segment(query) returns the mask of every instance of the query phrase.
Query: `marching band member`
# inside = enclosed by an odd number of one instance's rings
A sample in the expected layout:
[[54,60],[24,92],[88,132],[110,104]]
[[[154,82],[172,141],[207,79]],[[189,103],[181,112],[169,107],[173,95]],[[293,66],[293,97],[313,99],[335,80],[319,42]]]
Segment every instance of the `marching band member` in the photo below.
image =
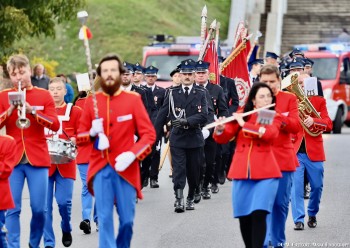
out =
[[[264,125],[256,122],[258,114],[253,114],[245,118],[243,118],[241,113],[234,113],[236,121],[228,123],[224,125],[218,125],[215,129],[213,137],[220,144],[229,142],[233,137],[238,141],[229,172],[228,177],[233,179],[232,190],[232,200],[234,213],[234,217],[239,219],[242,236],[246,247],[262,247],[263,245],[266,233],[266,215],[271,212],[277,191],[278,185],[278,180],[281,176],[280,168],[273,154],[273,142],[277,138],[281,124],[281,118],[277,115],[274,119],[271,125]],[[275,98],[272,91],[266,84],[260,83],[255,83],[251,89],[244,109],[244,113],[273,103]]]
[[15,159],[16,151],[16,143],[14,139],[10,136],[4,135],[6,136],[0,136],[0,248],[7,248],[6,232],[5,221],[5,213],[7,209],[10,209],[15,207],[13,200],[9,182],[9,178],[16,163]]
[[[97,105],[99,119],[95,119],[96,113],[92,97],[87,98],[81,120],[77,140],[78,144],[95,140],[97,145],[91,152],[89,163],[88,178],[89,190],[95,194],[97,213],[99,224],[99,247],[107,248],[114,247],[130,247],[133,230],[133,225],[136,205],[135,197],[142,198],[139,165],[138,161],[143,160],[151,151],[151,147],[155,140],[155,131],[139,94],[121,89],[121,74],[125,71],[120,59],[117,55],[109,54],[101,59],[96,72],[101,78],[101,84],[102,92],[96,93]],[[115,203],[119,217],[119,230],[117,238],[115,239],[113,219],[113,207]],[[106,143],[101,143],[103,136],[108,137]],[[135,142],[134,138],[136,132],[140,138]]]
[[[69,247],[72,243],[72,238],[71,233],[72,229],[71,224],[71,215],[72,205],[73,187],[76,176],[76,162],[74,158],[71,162],[62,164],[51,164],[49,171],[49,177],[47,203],[46,221],[44,231],[44,244],[46,248],[50,248],[55,247],[55,237],[53,227],[53,218],[52,214],[53,210],[53,197],[55,196],[61,218],[62,242],[65,247]],[[54,100],[57,113],[61,122],[61,127],[57,134],[53,135],[53,139],[70,140],[74,145],[75,143],[77,131],[82,110],[71,103],[65,104],[64,97],[67,92],[65,85],[64,79],[60,77],[57,77],[50,80],[49,87],[49,91]],[[52,134],[47,136],[48,138],[52,137]]]
[[[50,94],[47,90],[41,89],[33,86],[30,79],[31,71],[28,58],[24,55],[12,55],[7,62],[7,69],[14,88],[3,90],[0,94],[0,128],[6,126],[6,132],[16,140],[17,150],[15,159],[17,164],[14,169],[10,177],[10,184],[15,204],[15,208],[8,211],[6,215],[6,223],[8,230],[8,236],[9,248],[20,248],[20,218],[22,198],[22,192],[25,178],[27,180],[30,197],[30,204],[32,211],[32,218],[30,226],[31,231],[30,234],[29,247],[38,248],[44,230],[46,203],[48,187],[48,169],[50,166],[50,158],[44,132],[44,127],[58,132],[60,125],[55,108],[54,102]],[[9,104],[8,95],[11,92],[15,92],[26,89],[26,98],[25,111],[26,117],[30,122],[30,126],[26,129],[21,129],[15,126],[18,118],[17,111],[15,111],[16,106]],[[22,89],[17,89],[20,81]]]
[[199,186],[200,172],[200,168],[203,156],[204,138],[201,128],[207,121],[208,115],[208,107],[205,89],[194,85],[194,64],[192,60],[184,60],[180,66],[180,72],[182,79],[182,85],[170,88],[163,105],[159,111],[155,125],[157,132],[157,139],[161,138],[163,131],[163,127],[166,123],[169,117],[171,118],[172,126],[169,139],[170,145],[170,151],[172,156],[173,174],[173,186],[176,200],[174,205],[176,213],[181,213],[185,211],[183,192],[187,180],[189,188],[186,205],[186,210],[194,210],[194,205],[195,189]]
[[[316,136],[312,136],[302,128],[296,136],[294,146],[297,152],[297,156],[300,165],[297,169],[295,173],[292,189],[292,193],[291,202],[293,219],[295,224],[294,230],[304,230],[304,225],[305,210],[304,205],[304,170],[306,169],[311,188],[310,197],[308,205],[308,214],[309,218],[307,223],[310,228],[315,228],[317,225],[317,221],[316,216],[318,212],[323,188],[323,176],[324,172],[323,161],[325,161],[325,157],[322,134],[323,131],[331,131],[333,125],[332,121],[329,117],[326,106],[326,100],[320,96],[313,96],[308,98],[320,116],[320,118],[313,118],[309,115],[304,121],[304,123],[307,128],[311,127],[320,131],[321,133]],[[299,75],[298,80],[302,87],[305,78],[310,76],[304,72]]]
[[[96,225],[96,229],[98,232],[98,222],[96,206],[96,201],[93,205],[93,197],[88,189],[87,180],[87,175],[89,163],[89,159],[91,151],[93,147],[91,143],[84,143],[86,144],[77,145],[78,153],[77,152],[76,162],[78,166],[80,176],[82,183],[81,201],[82,211],[82,220],[80,223],[79,228],[86,234],[91,234],[91,225],[90,221],[92,210],[93,208],[93,220]],[[87,97],[87,93],[84,91],[80,91],[80,96],[75,102],[75,106],[79,107],[80,109],[84,109],[85,101]],[[78,89],[79,87],[79,81],[78,83]]]
[[260,74],[260,81],[266,84],[271,88],[276,99],[276,104],[275,108],[278,113],[281,113],[282,123],[279,134],[276,140],[274,141],[273,152],[282,173],[282,178],[280,178],[276,197],[271,214],[267,216],[268,221],[267,232],[267,241],[271,239],[273,247],[283,246],[286,240],[285,233],[285,225],[287,218],[292,184],[295,170],[298,164],[296,154],[293,148],[292,138],[291,136],[298,133],[301,129],[301,125],[299,119],[299,114],[298,110],[297,99],[294,94],[280,90],[281,86],[281,79],[279,73],[279,69],[273,65],[266,65],[262,67]]

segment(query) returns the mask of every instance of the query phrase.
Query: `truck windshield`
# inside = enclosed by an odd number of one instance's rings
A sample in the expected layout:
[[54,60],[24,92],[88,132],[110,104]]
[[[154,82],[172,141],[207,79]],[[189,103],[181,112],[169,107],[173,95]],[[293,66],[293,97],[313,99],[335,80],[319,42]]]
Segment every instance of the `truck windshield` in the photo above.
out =
[[331,80],[336,78],[339,60],[338,58],[311,58],[314,62],[313,69],[313,76],[316,76],[318,79],[323,80]]
[[166,55],[162,56],[160,55],[156,55],[158,56],[150,56],[146,58],[145,66],[147,67],[151,65],[156,67],[159,69],[158,74],[159,76],[158,80],[161,81],[170,81],[171,79],[170,75],[169,75],[171,71],[175,69],[180,62],[186,59],[191,59],[195,61],[197,61],[198,57],[198,55],[183,56],[170,56]]

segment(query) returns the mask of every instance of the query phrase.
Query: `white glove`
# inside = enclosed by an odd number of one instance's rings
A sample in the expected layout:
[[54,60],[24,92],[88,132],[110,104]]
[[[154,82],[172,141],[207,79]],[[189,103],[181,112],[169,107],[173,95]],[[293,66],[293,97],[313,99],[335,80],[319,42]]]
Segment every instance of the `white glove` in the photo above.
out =
[[116,162],[115,167],[116,171],[123,171],[128,168],[129,165],[134,161],[136,157],[134,153],[129,151],[128,152],[124,152],[117,156],[115,160]]
[[109,148],[109,141],[107,137],[104,133],[98,133],[98,143],[97,148],[102,151]]
[[209,130],[205,129],[203,129],[202,132],[203,138],[206,139],[208,138],[210,134]]
[[138,138],[135,134],[134,136],[134,143],[136,143],[138,139]]
[[102,133],[104,132],[103,123],[103,118],[98,118],[100,119],[94,119],[92,122],[92,126],[90,130],[90,135],[91,137],[95,137],[98,133]]

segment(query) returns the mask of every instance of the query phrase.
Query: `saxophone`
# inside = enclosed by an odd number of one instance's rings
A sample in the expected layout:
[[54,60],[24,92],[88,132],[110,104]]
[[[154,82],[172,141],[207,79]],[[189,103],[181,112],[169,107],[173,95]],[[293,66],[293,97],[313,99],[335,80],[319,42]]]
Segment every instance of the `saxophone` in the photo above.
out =
[[313,118],[321,118],[320,116],[309,100],[307,96],[304,93],[298,82],[298,79],[299,73],[293,73],[282,80],[282,88],[283,88],[292,93],[296,96],[299,102],[298,105],[298,109],[300,121],[305,131],[311,136],[315,137],[323,133],[321,132],[323,131],[316,129],[313,125],[309,127],[308,127],[304,124],[304,120],[309,116]]

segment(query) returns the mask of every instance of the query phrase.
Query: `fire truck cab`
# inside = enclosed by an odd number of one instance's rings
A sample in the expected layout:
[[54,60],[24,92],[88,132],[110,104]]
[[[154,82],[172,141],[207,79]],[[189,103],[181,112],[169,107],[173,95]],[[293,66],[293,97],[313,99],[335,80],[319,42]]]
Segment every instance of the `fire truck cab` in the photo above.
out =
[[333,133],[340,133],[344,122],[348,127],[350,124],[350,44],[338,43],[320,43],[318,44],[307,44],[294,46],[294,48],[298,48],[304,52],[305,57],[312,59],[314,62],[312,75],[316,77],[321,81],[325,99],[326,99],[327,108],[329,115],[333,122]]
[[158,74],[158,78],[156,84],[161,87],[165,88],[172,85],[171,77],[169,75],[171,71],[175,69],[180,62],[186,59],[192,59],[195,61],[197,61],[199,55],[200,45],[200,37],[177,37],[175,42],[164,42],[168,39],[162,35],[158,35],[154,37],[154,42],[148,46],[143,47],[143,57],[142,64],[145,68],[151,65],[156,67],[159,69]]

